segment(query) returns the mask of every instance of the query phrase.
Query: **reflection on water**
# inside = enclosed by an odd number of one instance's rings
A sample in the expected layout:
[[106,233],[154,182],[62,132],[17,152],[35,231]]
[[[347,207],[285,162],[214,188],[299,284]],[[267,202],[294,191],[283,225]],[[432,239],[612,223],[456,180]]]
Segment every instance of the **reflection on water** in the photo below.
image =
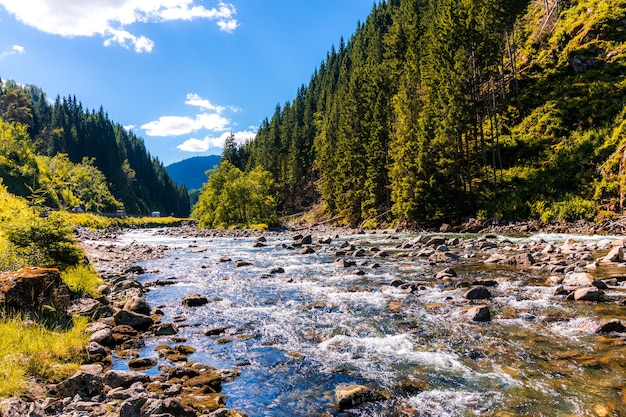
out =
[[[334,404],[334,386],[344,382],[364,384],[388,392],[389,399],[355,411],[350,415],[373,416],[626,416],[626,344],[623,337],[593,335],[587,328],[598,317],[626,319],[625,307],[612,303],[597,305],[567,301],[553,297],[544,283],[548,275],[541,271],[524,272],[484,266],[478,259],[473,264],[454,265],[462,279],[496,280],[498,285],[490,289],[494,297],[488,301],[494,319],[488,323],[470,323],[464,315],[469,303],[460,296],[468,289],[443,284],[432,277],[443,268],[415,256],[402,256],[398,246],[402,241],[385,236],[360,236],[366,255],[355,259],[356,267],[342,268],[335,263],[334,253],[349,236],[316,248],[316,253],[303,255],[287,246],[292,242],[288,236],[267,238],[266,247],[254,247],[252,238],[181,239],[162,236],[149,231],[127,233],[121,242],[166,244],[172,249],[168,258],[143,263],[148,270],[158,271],[140,276],[144,282],[175,278],[177,285],[153,288],[145,295],[150,305],[163,307],[163,321],[173,321],[181,326],[179,335],[198,350],[189,359],[220,368],[241,367],[241,376],[223,386],[229,408],[240,410],[251,416],[340,415]],[[182,307],[180,300],[191,291],[205,295],[212,301],[206,306],[195,308]],[[396,280],[419,281],[421,286],[413,293],[391,284]],[[153,349],[168,338],[149,339],[142,355],[157,356]],[[373,246],[391,251],[392,257],[374,257]],[[564,241],[564,237],[543,235],[532,239]],[[237,258],[253,263],[247,267],[235,268]],[[625,294],[617,287],[611,290],[618,296]],[[233,261],[219,262],[227,254]],[[284,272],[270,273],[279,266]],[[510,239],[513,244],[525,241]]]

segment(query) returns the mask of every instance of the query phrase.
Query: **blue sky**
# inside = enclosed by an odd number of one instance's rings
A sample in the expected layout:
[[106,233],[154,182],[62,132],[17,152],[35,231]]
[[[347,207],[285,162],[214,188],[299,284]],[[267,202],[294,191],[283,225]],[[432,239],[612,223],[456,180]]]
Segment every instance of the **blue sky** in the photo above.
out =
[[276,106],[294,98],[300,85],[307,84],[314,71],[325,58],[332,45],[338,46],[341,36],[348,42],[359,21],[364,22],[374,5],[374,0],[223,0],[0,0],[0,78],[41,87],[50,97],[74,95],[89,109],[103,107],[113,121],[128,127],[144,140],[150,153],[166,165],[196,155],[220,154],[224,138],[232,131],[238,140],[251,138],[263,119],[272,115]]

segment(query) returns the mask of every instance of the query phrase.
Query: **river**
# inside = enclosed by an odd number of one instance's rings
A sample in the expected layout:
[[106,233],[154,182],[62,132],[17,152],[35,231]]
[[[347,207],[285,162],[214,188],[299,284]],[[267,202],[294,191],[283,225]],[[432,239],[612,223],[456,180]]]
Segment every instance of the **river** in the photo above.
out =
[[[524,269],[485,265],[489,250],[479,250],[479,236],[447,236],[451,251],[460,258],[451,264],[434,263],[414,252],[416,236],[383,234],[334,236],[329,244],[314,245],[315,253],[301,254],[290,235],[271,235],[260,248],[251,238],[189,238],[168,236],[157,230],[130,231],[118,238],[118,244],[138,243],[169,246],[167,257],[140,263],[149,272],[138,277],[144,283],[170,279],[175,285],[151,287],[145,296],[147,301],[164,312],[163,321],[176,323],[180,330],[176,337],[197,349],[188,359],[219,368],[238,368],[241,375],[222,386],[228,407],[256,416],[616,416],[626,415],[626,343],[623,334],[598,335],[589,330],[602,318],[626,320],[626,287],[615,285],[604,291],[607,301],[600,303],[576,302],[552,295],[552,287],[545,282],[551,274],[543,268]],[[540,258],[539,243],[550,242],[557,246],[572,237],[596,258],[614,237],[592,237],[553,235],[537,235],[524,238],[494,238],[499,252],[533,251]],[[383,392],[388,399],[371,403],[343,415],[335,406],[334,388],[341,383],[359,383]],[[483,301],[491,309],[492,321],[479,323],[468,320],[465,313],[474,302],[464,299],[468,281],[490,282],[491,299]],[[336,262],[337,251],[363,249],[361,256],[351,257],[358,265],[346,268]],[[201,307],[184,307],[180,300],[191,292],[205,295],[211,302]],[[170,337],[148,338],[141,356],[156,357],[155,346],[172,342]],[[434,279],[434,274],[451,265],[459,276],[451,280]],[[621,269],[600,266],[592,271],[598,276],[615,276]],[[125,370],[125,360],[119,359],[114,367]],[[235,267],[235,260],[247,261],[249,266]],[[414,282],[412,290],[399,283]]]

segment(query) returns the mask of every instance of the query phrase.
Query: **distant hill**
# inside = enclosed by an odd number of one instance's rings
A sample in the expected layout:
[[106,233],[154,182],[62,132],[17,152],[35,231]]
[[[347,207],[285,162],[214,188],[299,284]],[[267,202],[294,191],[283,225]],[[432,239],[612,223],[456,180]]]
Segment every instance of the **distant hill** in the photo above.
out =
[[188,190],[196,190],[201,188],[203,183],[207,181],[206,171],[209,170],[220,163],[221,156],[216,155],[211,155],[207,156],[199,156],[186,159],[166,166],[166,170],[170,176],[177,184],[186,186]]

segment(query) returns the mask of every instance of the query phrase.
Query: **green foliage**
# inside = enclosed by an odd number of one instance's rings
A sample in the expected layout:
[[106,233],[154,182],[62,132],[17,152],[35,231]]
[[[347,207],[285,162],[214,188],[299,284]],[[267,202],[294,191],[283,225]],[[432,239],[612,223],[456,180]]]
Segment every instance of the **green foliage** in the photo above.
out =
[[94,159],[83,158],[81,162],[77,164],[72,163],[66,154],[59,153],[52,157],[39,156],[41,177],[40,181],[47,193],[53,200],[58,202],[61,207],[68,208],[79,206],[90,212],[112,212],[123,207],[122,203],[116,200],[109,190],[105,176],[96,168]]
[[227,160],[223,160],[219,166],[208,172],[208,181],[202,188],[198,203],[191,216],[197,218],[201,227],[218,228],[223,228],[234,225],[243,225],[264,223],[275,224],[277,220],[275,209],[275,202],[272,192],[273,181],[270,173],[258,167],[245,174],[240,169],[234,166]]
[[82,265],[76,265],[78,266],[73,266],[66,269],[60,274],[63,281],[73,292],[91,295],[93,297],[101,296],[98,290],[99,285],[104,283],[102,280],[93,268]]
[[[338,50],[333,47],[307,85],[299,89],[296,101],[277,107],[272,118],[263,122],[254,141],[241,148],[248,165],[239,165],[241,169],[261,166],[273,174],[278,190],[278,208],[289,211],[305,209],[311,188],[317,191],[327,216],[342,224],[359,224],[388,213],[398,222],[432,222],[478,215],[482,218],[523,218],[532,214],[558,219],[593,218],[597,210],[621,212],[626,198],[626,155],[623,135],[626,55],[626,0],[548,1],[544,2],[481,0],[398,0],[376,4],[366,22],[360,25],[347,45],[341,39]],[[297,177],[290,174],[291,161],[307,161],[299,165]]]
[[535,202],[533,209],[533,214],[539,216],[543,222],[550,222],[556,220],[568,222],[572,222],[578,220],[595,220],[597,213],[596,204],[592,201],[576,196],[568,196],[570,197],[562,201],[555,202],[549,205],[542,201]]
[[19,318],[0,320],[0,376],[0,398],[20,395],[26,393],[31,377],[51,383],[56,383],[70,376],[78,369],[84,358],[84,347],[87,343],[88,335],[86,328],[88,323],[86,317],[73,317],[73,325],[67,329],[49,329],[40,324],[31,323],[27,324]]
[[[75,97],[57,98],[51,105],[44,92],[33,86],[22,87],[11,81],[0,87],[0,140],[0,175],[11,192],[23,196],[29,195],[28,187],[46,192],[46,203],[52,207],[82,205],[93,211],[113,211],[122,204],[128,213],[146,215],[155,210],[184,217],[189,214],[190,206],[186,188],[175,184],[161,162],[149,155],[142,140],[110,120],[102,108],[97,111],[87,111]],[[76,182],[67,181],[68,175]]]
[[31,266],[65,268],[76,265],[84,261],[84,254],[73,237],[73,229],[52,215],[44,218],[33,216],[29,221],[23,222],[10,221],[3,229],[7,239],[15,248],[17,254]]

